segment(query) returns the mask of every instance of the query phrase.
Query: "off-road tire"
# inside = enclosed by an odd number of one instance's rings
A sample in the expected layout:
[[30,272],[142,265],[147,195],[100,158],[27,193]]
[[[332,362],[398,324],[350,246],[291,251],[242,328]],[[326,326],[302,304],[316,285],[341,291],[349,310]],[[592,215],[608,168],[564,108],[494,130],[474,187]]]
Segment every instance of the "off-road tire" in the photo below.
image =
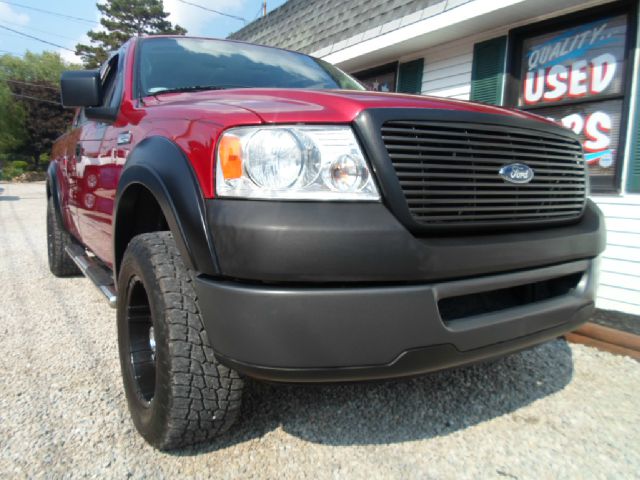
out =
[[[133,422],[140,433],[152,446],[162,450],[169,450],[214,439],[228,429],[236,420],[240,412],[243,382],[238,373],[220,364],[215,358],[199,312],[197,298],[192,283],[192,277],[181,258],[170,232],[156,232],[137,235],[130,243],[125,252],[118,278],[117,324],[121,367],[125,392]],[[139,332],[144,331],[145,325],[153,327],[156,352],[152,354],[151,340],[146,346]],[[144,380],[151,359],[155,363],[153,379]],[[141,294],[142,288],[146,294],[147,308]],[[136,379],[134,369],[142,374]]]
[[77,266],[65,251],[65,247],[71,244],[72,240],[70,235],[63,226],[60,216],[56,211],[53,197],[49,197],[47,203],[47,220],[46,224],[47,230],[47,240],[48,260],[50,271],[57,277],[65,277],[79,275],[81,272]]

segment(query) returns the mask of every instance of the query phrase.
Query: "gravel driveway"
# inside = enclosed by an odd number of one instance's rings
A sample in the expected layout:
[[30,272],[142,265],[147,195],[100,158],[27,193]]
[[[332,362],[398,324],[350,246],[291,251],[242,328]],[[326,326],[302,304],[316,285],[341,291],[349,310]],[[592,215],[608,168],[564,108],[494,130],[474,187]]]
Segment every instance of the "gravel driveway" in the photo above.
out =
[[637,478],[640,471],[640,363],[559,340],[499,361],[411,380],[374,384],[330,386],[275,386],[250,383],[241,424],[220,441],[199,448],[170,453],[159,453],[145,444],[130,422],[121,386],[116,343],[115,312],[85,278],[57,279],[48,272],[45,237],[45,186],[41,184],[0,184],[0,321],[0,478],[43,477],[113,477],[318,478]]

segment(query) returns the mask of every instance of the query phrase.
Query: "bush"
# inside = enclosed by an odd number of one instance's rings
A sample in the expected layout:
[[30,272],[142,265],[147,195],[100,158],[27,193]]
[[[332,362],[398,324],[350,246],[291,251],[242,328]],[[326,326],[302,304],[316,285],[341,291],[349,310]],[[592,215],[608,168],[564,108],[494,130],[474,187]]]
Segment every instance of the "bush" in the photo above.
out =
[[0,178],[4,181],[10,181],[23,174],[33,171],[46,171],[47,163],[41,163],[38,169],[36,169],[30,158],[23,155],[0,153]]
[[24,171],[28,169],[29,165],[28,162],[21,160],[18,160],[10,162],[11,167],[15,169],[19,169]]
[[1,178],[6,181],[11,180],[25,173],[29,168],[29,162],[22,160],[15,160],[11,161],[5,161],[1,173]]
[[2,179],[5,180],[11,180],[16,177],[23,174],[24,170],[20,168],[16,168],[12,166],[14,165],[10,165],[5,167],[2,171]]

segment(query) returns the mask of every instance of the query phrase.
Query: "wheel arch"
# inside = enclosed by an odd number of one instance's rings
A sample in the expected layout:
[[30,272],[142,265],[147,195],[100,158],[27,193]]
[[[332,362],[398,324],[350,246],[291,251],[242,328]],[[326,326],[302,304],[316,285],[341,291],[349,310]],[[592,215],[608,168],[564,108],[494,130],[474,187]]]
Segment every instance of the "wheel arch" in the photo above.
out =
[[131,152],[123,169],[118,185],[114,208],[113,242],[114,260],[114,274],[116,279],[127,245],[135,235],[155,231],[169,230],[173,234],[177,247],[187,266],[193,270],[215,276],[219,272],[212,242],[206,224],[205,204],[201,190],[188,159],[180,147],[166,137],[155,136],[144,139]]
[[61,202],[58,182],[57,173],[57,162],[51,161],[47,169],[46,188],[46,193],[47,199],[51,197],[53,198],[55,208],[59,215],[61,212]]

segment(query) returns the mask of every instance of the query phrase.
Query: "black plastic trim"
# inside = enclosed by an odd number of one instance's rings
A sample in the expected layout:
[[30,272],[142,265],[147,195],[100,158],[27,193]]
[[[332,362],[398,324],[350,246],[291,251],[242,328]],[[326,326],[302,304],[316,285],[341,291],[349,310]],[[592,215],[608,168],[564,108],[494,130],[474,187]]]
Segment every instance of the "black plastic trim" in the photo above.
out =
[[126,246],[126,240],[131,238],[130,226],[123,213],[132,208],[135,196],[126,194],[132,186],[142,186],[151,192],[158,203],[173,234],[179,250],[188,267],[198,272],[210,275],[217,275],[219,271],[215,254],[206,220],[204,199],[189,160],[179,146],[162,136],[152,136],[141,141],[130,154],[121,174],[115,199],[114,243],[116,279],[120,262]]
[[58,167],[57,162],[51,161],[47,169],[47,186],[48,192],[52,197],[54,202],[55,212],[61,222],[62,225],[64,225],[63,217],[61,207],[62,203],[60,191],[59,187],[58,174]]
[[287,202],[217,199],[206,201],[207,216],[218,256],[221,275],[235,279],[293,284],[318,282],[336,284],[348,282],[379,283],[437,281],[545,266],[599,255],[605,248],[604,218],[596,205],[588,200],[586,212],[579,223],[546,229],[502,233],[415,237],[381,203]]
[[[597,278],[597,261],[583,260],[538,269],[472,278],[458,281],[400,286],[289,286],[249,285],[197,276],[194,283],[206,330],[216,354],[244,373],[272,380],[294,374],[294,381],[355,380],[403,375],[449,367],[524,346],[513,340],[531,336],[536,342],[549,338],[544,332],[564,333],[587,320],[593,311]],[[492,292],[507,285],[529,284],[574,273],[583,275],[576,287],[564,295],[443,322],[438,307],[438,300],[474,293]],[[413,366],[395,366],[405,352],[426,349],[432,352]],[[440,351],[446,345],[449,353]],[[513,345],[505,350],[503,344]]]
[[458,351],[452,344],[437,345],[405,351],[390,363],[381,365],[367,366],[324,368],[276,368],[240,362],[217,353],[216,358],[225,365],[245,375],[262,381],[278,383],[331,383],[372,381],[412,377],[428,374],[432,372],[454,368],[490,360],[518,352],[558,337],[575,329],[588,320],[593,311],[593,305],[587,305],[574,314],[572,318],[562,325],[512,340],[465,352]]
[[536,221],[522,221],[501,225],[475,223],[471,225],[427,225],[417,222],[412,216],[395,170],[382,139],[381,130],[384,123],[392,120],[405,121],[436,121],[484,124],[508,127],[517,127],[559,135],[575,141],[580,139],[571,131],[543,120],[521,118],[507,113],[503,115],[454,110],[392,108],[366,109],[359,114],[354,122],[354,126],[379,183],[385,203],[402,224],[417,235],[483,232],[501,230],[501,231],[530,229],[574,223],[578,220],[565,220],[555,221],[548,219]]

